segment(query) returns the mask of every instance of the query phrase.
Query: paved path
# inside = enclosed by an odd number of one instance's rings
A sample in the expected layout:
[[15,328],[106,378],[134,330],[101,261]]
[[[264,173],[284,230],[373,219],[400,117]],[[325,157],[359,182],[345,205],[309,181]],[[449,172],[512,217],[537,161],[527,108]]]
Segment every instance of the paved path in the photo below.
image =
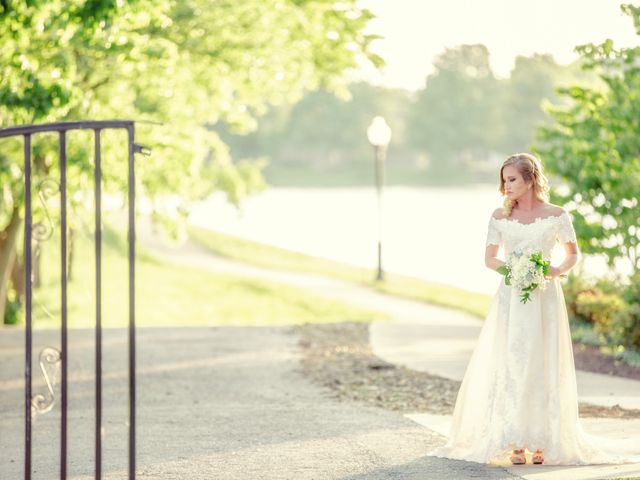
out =
[[[311,383],[300,371],[298,340],[289,327],[222,327],[212,328],[139,329],[138,428],[138,478],[142,480],[187,480],[357,479],[458,480],[519,478],[501,468],[424,456],[426,451],[443,442],[440,435],[405,417],[383,409],[335,400],[330,391]],[[69,479],[93,479],[93,333],[90,329],[70,331],[69,440]],[[0,329],[0,480],[23,479],[22,464],[23,426],[22,329]],[[119,329],[105,330],[104,439],[104,479],[125,479],[127,439],[126,331]],[[37,419],[34,428],[34,480],[57,479],[59,411],[55,410]],[[58,343],[59,331],[36,331],[35,350]],[[43,381],[35,382],[36,392],[43,391]]]

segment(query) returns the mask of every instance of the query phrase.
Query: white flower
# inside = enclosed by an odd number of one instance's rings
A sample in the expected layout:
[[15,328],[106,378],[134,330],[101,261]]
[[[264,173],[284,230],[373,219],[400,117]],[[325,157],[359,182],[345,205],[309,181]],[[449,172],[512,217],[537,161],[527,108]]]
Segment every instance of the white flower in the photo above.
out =
[[507,259],[505,266],[500,268],[499,272],[505,275],[505,283],[519,290],[521,294],[521,302],[526,303],[530,298],[530,293],[537,288],[544,289],[547,282],[546,275],[549,265],[549,261],[543,259],[541,252],[529,250],[512,252]]

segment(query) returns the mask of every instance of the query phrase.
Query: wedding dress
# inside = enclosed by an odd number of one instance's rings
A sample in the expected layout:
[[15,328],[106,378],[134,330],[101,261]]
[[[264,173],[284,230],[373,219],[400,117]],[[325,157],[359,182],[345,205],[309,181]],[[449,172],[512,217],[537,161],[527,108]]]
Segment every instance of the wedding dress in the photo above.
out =
[[[539,448],[544,452],[544,464],[564,464],[569,465],[611,463],[640,462],[640,444],[593,436],[584,431],[579,420],[576,380],[571,338],[564,296],[558,278],[548,282],[544,290],[535,289],[526,305],[521,303],[519,292],[501,281],[483,326],[458,393],[448,443],[428,455],[488,463],[506,463],[513,448],[525,448],[532,452]],[[531,223],[522,223],[517,220],[490,218],[486,243],[503,247],[506,256],[516,249],[532,249],[543,252],[544,258],[551,258],[551,251],[556,243],[576,242],[576,237],[568,212],[560,215],[540,218]]]

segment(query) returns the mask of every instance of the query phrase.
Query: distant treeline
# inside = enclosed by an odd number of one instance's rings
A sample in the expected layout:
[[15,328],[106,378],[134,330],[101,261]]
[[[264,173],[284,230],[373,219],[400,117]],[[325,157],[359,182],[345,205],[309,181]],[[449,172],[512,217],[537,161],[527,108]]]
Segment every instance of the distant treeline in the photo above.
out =
[[423,88],[415,92],[378,87],[365,83],[352,84],[349,90],[350,98],[341,98],[324,91],[309,92],[296,104],[276,106],[260,119],[256,130],[246,135],[235,134],[223,128],[220,132],[235,158],[268,157],[269,162],[264,175],[274,185],[360,185],[372,182],[373,153],[366,137],[366,129],[374,115],[383,115],[394,132],[388,153],[387,178],[389,183],[417,184],[424,183],[456,183],[494,180],[497,166],[508,153],[529,150],[536,126],[550,122],[543,109],[545,102],[560,104],[563,100],[555,92],[557,87],[576,83],[593,84],[596,80],[588,73],[581,70],[579,64],[558,65],[549,54],[518,57],[508,79],[496,78],[490,66],[488,49],[483,45],[464,45],[445,50],[435,61],[433,73],[427,77]]

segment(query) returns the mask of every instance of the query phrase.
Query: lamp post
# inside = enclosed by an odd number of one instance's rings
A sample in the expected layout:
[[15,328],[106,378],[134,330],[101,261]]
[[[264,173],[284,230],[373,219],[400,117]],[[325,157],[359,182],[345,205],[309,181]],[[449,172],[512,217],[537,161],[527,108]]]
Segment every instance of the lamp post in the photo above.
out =
[[378,215],[378,262],[376,280],[380,281],[384,280],[384,275],[382,267],[382,189],[384,182],[384,166],[386,154],[386,150],[391,138],[391,130],[382,116],[375,116],[367,130],[367,136],[370,143],[374,146],[375,152],[375,169]]

